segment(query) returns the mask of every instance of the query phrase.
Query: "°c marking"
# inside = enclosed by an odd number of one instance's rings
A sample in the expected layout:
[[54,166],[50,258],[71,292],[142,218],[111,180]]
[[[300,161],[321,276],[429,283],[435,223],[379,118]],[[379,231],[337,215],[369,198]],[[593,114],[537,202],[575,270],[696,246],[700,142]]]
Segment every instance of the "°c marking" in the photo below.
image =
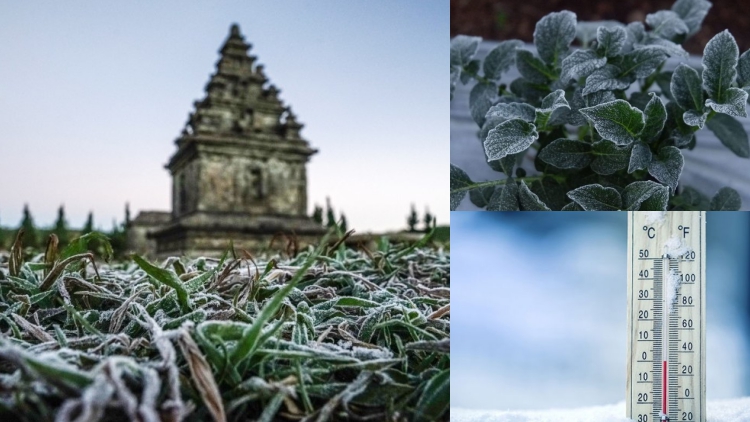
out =
[[643,226],[643,230],[647,232],[647,236],[651,239],[653,239],[655,236],[655,230],[653,227]]
[[687,237],[687,235],[689,232],[689,226],[685,226],[679,225],[678,228],[678,230],[683,232],[683,238]]

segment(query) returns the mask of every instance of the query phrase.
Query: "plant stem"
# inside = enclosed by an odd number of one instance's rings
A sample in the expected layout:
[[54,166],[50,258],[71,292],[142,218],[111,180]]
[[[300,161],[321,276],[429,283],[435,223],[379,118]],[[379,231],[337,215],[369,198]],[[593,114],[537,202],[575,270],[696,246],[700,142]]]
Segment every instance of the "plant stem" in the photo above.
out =
[[[506,177],[506,179],[495,180],[491,181],[481,182],[455,189],[451,189],[451,193],[454,193],[468,191],[475,189],[494,186],[500,186],[505,185],[508,180],[511,180]],[[532,181],[542,180],[545,175],[538,175],[540,176],[534,176],[514,178],[512,180],[519,181],[534,182]],[[551,175],[546,175],[548,177],[553,177],[557,178],[557,176]]]

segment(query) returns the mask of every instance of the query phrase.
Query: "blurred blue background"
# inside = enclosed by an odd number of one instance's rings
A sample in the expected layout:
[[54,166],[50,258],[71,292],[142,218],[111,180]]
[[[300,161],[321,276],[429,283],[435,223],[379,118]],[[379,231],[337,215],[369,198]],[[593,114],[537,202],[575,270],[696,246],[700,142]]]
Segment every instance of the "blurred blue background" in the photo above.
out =
[[[559,408],[612,404],[625,400],[627,335],[626,328],[626,247],[627,215],[623,213],[507,213],[453,212],[451,216],[452,279],[451,406],[464,408],[523,409]],[[707,400],[750,396],[750,297],[748,260],[750,227],[749,213],[709,213],[707,221]]]

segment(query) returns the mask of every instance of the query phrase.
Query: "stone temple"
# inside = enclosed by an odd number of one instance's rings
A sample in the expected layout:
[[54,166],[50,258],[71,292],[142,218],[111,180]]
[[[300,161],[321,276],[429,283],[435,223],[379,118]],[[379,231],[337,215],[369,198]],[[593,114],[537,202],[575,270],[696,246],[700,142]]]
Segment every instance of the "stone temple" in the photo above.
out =
[[307,215],[307,187],[306,164],[316,152],[300,134],[302,127],[290,108],[279,99],[279,89],[269,83],[261,65],[256,63],[256,57],[248,54],[251,45],[245,42],[238,26],[232,24],[229,36],[221,48],[216,68],[205,88],[205,98],[196,102],[182,133],[176,140],[177,150],[166,165],[172,177],[172,212],[143,211],[128,224],[128,246],[131,251],[159,256],[187,254],[217,255],[226,250],[231,240],[237,250],[244,248],[251,252],[268,246],[275,237],[275,248],[285,248],[288,238],[295,237],[301,246],[315,242],[326,230]]

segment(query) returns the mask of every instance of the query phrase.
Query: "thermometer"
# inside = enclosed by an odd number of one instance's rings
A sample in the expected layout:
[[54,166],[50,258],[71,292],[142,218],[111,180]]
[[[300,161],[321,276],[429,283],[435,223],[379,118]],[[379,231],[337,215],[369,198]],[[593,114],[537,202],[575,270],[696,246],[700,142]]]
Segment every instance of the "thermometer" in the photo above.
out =
[[705,422],[705,212],[628,212],[628,251],[627,284],[628,352],[626,409],[627,417],[637,422],[686,421]]

